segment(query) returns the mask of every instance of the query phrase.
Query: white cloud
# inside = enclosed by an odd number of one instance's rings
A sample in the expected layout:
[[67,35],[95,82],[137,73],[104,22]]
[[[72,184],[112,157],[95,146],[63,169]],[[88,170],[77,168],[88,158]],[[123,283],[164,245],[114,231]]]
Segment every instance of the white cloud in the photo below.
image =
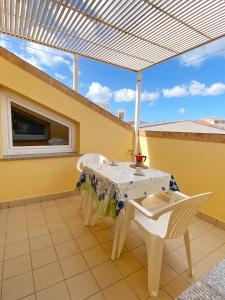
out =
[[178,111],[177,112],[182,114],[186,112],[185,108],[181,107],[183,108],[178,109]]
[[174,97],[182,97],[188,95],[187,87],[184,85],[177,85],[172,88],[168,89],[164,89],[162,90],[163,94],[163,96],[167,98]]
[[[136,91],[132,89],[124,88],[116,91],[115,90],[114,97],[116,102],[131,102],[135,100],[136,95]],[[145,102],[154,103],[159,97],[159,93],[157,92],[150,92],[146,90],[147,91],[142,92],[141,95],[141,101]]]
[[89,87],[87,94],[86,92],[86,97],[95,102],[98,102],[107,101],[111,99],[113,93],[112,92],[110,88],[106,86],[101,85],[99,82],[92,82],[90,86]]
[[153,103],[159,98],[159,93],[157,92],[152,92],[144,91],[141,95],[141,101],[143,101]]
[[187,67],[192,66],[197,67],[201,65],[206,59],[208,59],[213,56],[220,56],[225,58],[225,52],[220,50],[225,49],[225,38],[223,38],[205,45],[185,53],[181,55],[179,59],[181,64],[183,64]]
[[208,86],[204,83],[194,80],[193,79],[189,85],[177,85],[169,89],[163,89],[163,96],[166,98],[176,97],[193,96],[213,96],[220,95],[225,93],[225,84],[220,82],[216,82]]
[[116,103],[117,102],[129,102],[134,101],[136,93],[135,91],[131,89],[124,88],[122,89],[115,91],[114,95]]
[[203,96],[216,95],[220,95],[224,93],[225,93],[225,84],[218,82],[211,84],[213,85],[207,86],[203,83],[198,82],[193,80],[190,85],[189,87],[189,91],[190,95],[198,95]]
[[66,80],[68,77],[68,76],[60,74],[61,73],[54,73],[54,77],[59,80],[62,81]]

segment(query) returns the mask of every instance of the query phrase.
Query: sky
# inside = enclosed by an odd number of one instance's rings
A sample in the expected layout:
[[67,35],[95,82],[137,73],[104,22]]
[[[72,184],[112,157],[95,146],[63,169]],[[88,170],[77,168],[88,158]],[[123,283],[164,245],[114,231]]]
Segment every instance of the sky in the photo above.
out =
[[[142,73],[141,120],[151,123],[179,120],[213,118],[225,118],[225,38],[198,48],[178,57],[169,60],[147,70]],[[79,57],[79,92],[93,102],[108,102],[110,111],[115,113],[120,109],[125,110],[125,120],[134,120],[135,100],[136,73],[95,61],[83,57]],[[72,88],[73,76],[73,56],[66,53],[12,37],[0,34],[0,45],[27,61],[69,87]]]

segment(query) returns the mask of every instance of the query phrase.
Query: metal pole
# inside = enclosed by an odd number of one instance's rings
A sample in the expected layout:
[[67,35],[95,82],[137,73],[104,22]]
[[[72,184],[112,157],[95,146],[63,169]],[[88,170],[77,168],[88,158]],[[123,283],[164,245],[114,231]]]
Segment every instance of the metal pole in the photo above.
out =
[[79,70],[78,61],[79,57],[78,54],[74,54],[73,72],[73,89],[78,92],[78,86],[79,74]]
[[134,151],[133,155],[137,154],[138,148],[138,134],[140,119],[140,103],[141,95],[142,77],[142,73],[140,70],[137,74],[136,89],[136,97],[135,114],[134,131],[135,136],[134,137]]

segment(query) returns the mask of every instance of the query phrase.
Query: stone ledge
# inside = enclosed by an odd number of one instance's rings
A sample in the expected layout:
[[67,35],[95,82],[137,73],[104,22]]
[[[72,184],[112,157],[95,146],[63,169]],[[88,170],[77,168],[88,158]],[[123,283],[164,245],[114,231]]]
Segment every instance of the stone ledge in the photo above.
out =
[[81,154],[74,152],[61,152],[59,153],[46,153],[30,154],[26,154],[8,155],[4,155],[0,160],[15,160],[36,159],[49,158],[66,157],[79,157],[83,154]]
[[157,131],[150,131],[140,130],[139,132],[139,136],[148,137],[164,138],[171,139],[195,141],[204,142],[223,143],[225,143],[225,134],[219,134],[205,133],[177,132]]

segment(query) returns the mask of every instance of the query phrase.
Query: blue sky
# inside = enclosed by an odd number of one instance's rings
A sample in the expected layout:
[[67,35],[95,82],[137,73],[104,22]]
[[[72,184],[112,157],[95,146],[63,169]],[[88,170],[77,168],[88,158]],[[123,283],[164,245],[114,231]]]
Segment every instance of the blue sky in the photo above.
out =
[[[212,117],[217,118],[225,118],[225,38],[224,38],[175,58],[161,64],[143,72],[142,96],[141,109],[141,120],[149,122],[157,122],[173,120],[190,119],[200,119]],[[121,108],[125,110],[125,116],[126,120],[134,120],[135,96],[136,74],[119,68],[80,57],[79,60],[79,68],[80,72],[79,81],[79,92],[94,102],[108,101],[110,111],[115,112]],[[72,87],[73,56],[65,53],[20,40],[4,35],[0,35],[0,45],[26,60],[68,86]]]

